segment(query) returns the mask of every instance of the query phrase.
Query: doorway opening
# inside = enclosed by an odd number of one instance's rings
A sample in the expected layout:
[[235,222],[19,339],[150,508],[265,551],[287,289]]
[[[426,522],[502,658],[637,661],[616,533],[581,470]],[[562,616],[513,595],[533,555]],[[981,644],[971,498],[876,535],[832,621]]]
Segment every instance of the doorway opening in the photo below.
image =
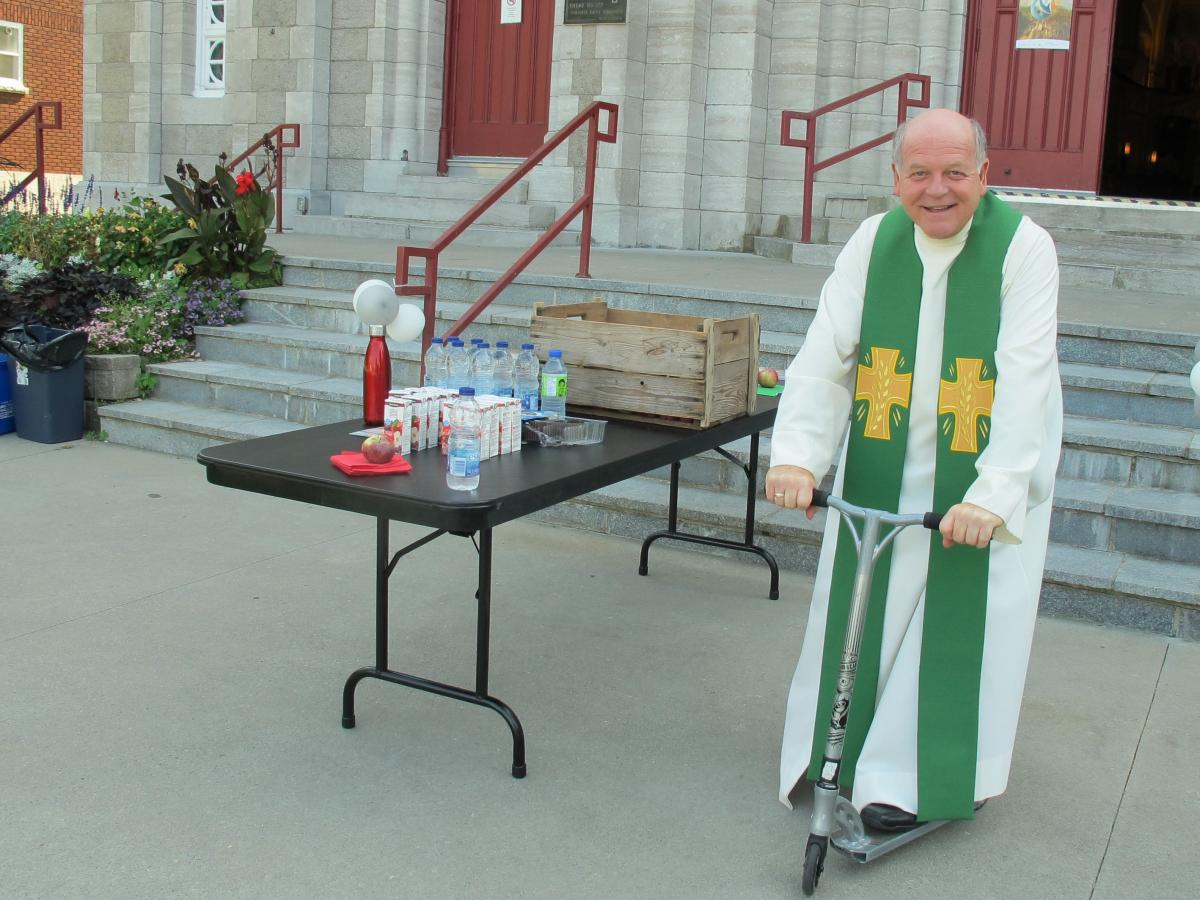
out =
[[1165,199],[1200,200],[1200,0],[1118,0],[1100,190],[1103,194]]

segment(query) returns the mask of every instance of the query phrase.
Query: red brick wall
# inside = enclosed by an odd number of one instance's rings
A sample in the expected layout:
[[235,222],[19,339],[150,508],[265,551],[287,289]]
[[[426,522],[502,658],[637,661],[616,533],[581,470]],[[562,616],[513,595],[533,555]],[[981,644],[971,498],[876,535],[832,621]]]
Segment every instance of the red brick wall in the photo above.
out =
[[[82,136],[83,0],[0,0],[0,20],[24,25],[24,84],[30,91],[30,95],[0,93],[0,132],[39,100],[61,100],[63,104],[63,130],[44,132],[47,172],[82,174]],[[31,170],[35,161],[34,130],[32,119],[0,145],[0,156],[22,164],[16,168]]]

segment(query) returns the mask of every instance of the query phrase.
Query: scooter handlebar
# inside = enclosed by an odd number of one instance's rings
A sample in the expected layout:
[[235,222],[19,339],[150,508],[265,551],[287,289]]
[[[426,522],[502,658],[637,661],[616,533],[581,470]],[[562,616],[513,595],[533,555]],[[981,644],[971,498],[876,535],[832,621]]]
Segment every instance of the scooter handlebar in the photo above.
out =
[[[931,531],[938,531],[943,517],[943,513],[928,512],[923,515],[922,526]],[[828,508],[830,495],[829,492],[819,489],[814,489],[812,495],[811,505],[817,507],[824,508]]]

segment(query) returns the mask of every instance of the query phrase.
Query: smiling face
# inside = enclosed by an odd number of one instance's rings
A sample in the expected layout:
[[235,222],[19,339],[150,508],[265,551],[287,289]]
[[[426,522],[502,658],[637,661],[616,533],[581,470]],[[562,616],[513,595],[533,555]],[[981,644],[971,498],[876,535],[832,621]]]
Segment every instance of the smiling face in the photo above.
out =
[[928,237],[945,238],[955,235],[969,222],[986,190],[987,159],[977,165],[975,135],[969,119],[948,110],[930,110],[911,121],[904,136],[899,167],[893,164],[894,192],[911,219]]

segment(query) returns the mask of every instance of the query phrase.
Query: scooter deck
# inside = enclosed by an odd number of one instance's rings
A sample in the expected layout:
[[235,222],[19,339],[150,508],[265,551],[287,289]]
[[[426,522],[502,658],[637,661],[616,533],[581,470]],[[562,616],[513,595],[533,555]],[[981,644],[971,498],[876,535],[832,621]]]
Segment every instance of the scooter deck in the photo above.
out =
[[884,833],[872,832],[865,832],[861,839],[856,840],[844,832],[837,833],[830,837],[830,842],[836,849],[860,863],[865,864],[915,840],[947,824],[950,820],[938,820],[920,824],[906,831]]

